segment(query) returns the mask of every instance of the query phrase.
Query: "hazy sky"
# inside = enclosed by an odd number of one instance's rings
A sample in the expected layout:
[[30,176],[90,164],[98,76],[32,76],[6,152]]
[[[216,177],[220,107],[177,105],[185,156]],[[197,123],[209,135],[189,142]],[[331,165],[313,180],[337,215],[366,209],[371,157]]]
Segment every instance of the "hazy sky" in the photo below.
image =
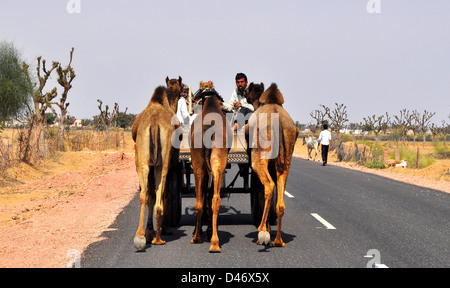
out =
[[[285,99],[285,107],[295,121],[307,123],[313,119],[308,115],[322,104],[332,107],[337,103],[346,105],[350,122],[361,122],[363,117],[374,114],[398,115],[401,109],[437,112],[432,121],[438,124],[443,120],[449,121],[450,107],[450,0],[377,0],[372,14],[367,11],[368,0],[293,0],[289,1],[223,0],[198,1],[178,0],[151,1],[139,0],[0,0],[0,40],[12,41],[26,60],[36,66],[36,57],[42,55],[48,62],[57,61],[68,64],[70,48],[75,47],[73,64],[77,77],[69,94],[69,114],[79,118],[90,118],[99,113],[96,100],[100,99],[111,106],[118,102],[122,112],[127,106],[129,113],[140,113],[147,104],[155,88],[164,84],[167,76],[174,78],[179,76],[196,91],[201,80],[212,80],[220,94],[228,101],[235,86],[234,79],[237,72],[246,72],[250,82],[263,82],[267,87],[273,82],[277,83]],[[69,14],[67,2],[80,3],[79,12],[76,5]]]

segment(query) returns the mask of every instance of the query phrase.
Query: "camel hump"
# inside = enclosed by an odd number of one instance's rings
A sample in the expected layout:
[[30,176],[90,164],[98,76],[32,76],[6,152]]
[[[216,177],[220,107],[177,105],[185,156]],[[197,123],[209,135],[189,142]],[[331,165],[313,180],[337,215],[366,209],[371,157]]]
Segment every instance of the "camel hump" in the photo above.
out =
[[270,87],[262,94],[259,100],[260,103],[264,105],[265,104],[277,104],[282,105],[284,102],[284,98],[281,92],[280,92],[276,83],[272,83]]
[[160,86],[156,88],[151,98],[148,106],[150,106],[150,103],[158,103],[162,105],[164,105],[164,99],[168,98],[167,97],[167,88],[163,86]]
[[149,149],[150,153],[149,161],[149,165],[155,167],[160,166],[162,161],[161,160],[161,145],[160,132],[159,125],[153,125],[149,127],[150,133],[150,145]]

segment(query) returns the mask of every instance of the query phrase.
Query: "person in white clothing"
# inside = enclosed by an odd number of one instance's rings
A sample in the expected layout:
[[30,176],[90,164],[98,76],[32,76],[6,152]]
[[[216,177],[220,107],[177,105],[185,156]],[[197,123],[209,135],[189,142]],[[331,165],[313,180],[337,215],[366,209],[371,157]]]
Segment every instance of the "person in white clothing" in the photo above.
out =
[[328,125],[327,124],[323,124],[323,132],[322,130],[318,138],[319,143],[322,145],[322,149],[321,154],[322,154],[323,166],[326,166],[327,164],[328,151],[332,149],[332,142],[331,133],[328,129]]
[[187,105],[186,98],[188,94],[188,88],[185,87],[178,101],[177,106],[177,110],[176,115],[178,119],[182,125],[183,129],[188,130],[191,123],[191,121]]
[[[250,116],[250,114],[254,112],[254,108],[252,104],[248,103],[244,93],[248,83],[247,76],[243,73],[238,73],[235,78],[236,83],[236,87],[233,91],[231,98],[228,104],[231,106],[236,116],[239,112],[247,121]],[[234,117],[234,125],[233,130],[239,129],[238,124],[242,126],[245,123],[239,123],[240,121],[236,121],[238,117]]]

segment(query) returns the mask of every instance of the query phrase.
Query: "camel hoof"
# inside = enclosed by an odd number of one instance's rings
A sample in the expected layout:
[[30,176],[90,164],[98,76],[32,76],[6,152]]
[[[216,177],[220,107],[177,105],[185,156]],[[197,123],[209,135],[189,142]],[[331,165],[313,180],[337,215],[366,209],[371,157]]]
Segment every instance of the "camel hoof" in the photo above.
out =
[[266,245],[270,244],[270,233],[266,231],[262,231],[258,233],[258,239],[257,244],[261,245],[265,244]]
[[202,237],[193,237],[191,241],[191,244],[202,244],[203,242],[201,238]]
[[217,245],[211,245],[209,251],[211,253],[221,253],[221,250],[219,246]]
[[276,239],[275,240],[272,244],[273,247],[285,247],[285,243],[280,239],[281,240]]
[[145,237],[147,240],[147,244],[150,244],[150,240],[154,238],[155,232],[156,231],[152,229],[148,229],[148,227],[145,232]]
[[134,241],[134,247],[139,251],[144,249],[146,245],[146,238],[143,236],[135,236]]
[[153,239],[152,244],[155,245],[165,245],[166,243],[167,242],[161,239],[155,239],[157,238]]

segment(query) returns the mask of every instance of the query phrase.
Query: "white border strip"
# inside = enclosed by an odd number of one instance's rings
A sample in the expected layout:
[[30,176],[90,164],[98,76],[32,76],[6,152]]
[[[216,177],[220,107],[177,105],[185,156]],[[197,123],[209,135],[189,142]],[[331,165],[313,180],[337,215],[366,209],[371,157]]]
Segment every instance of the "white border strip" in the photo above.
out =
[[287,197],[291,198],[295,198],[293,195],[286,191],[284,193]]
[[324,225],[327,229],[337,229],[332,225],[319,215],[316,213],[311,213],[311,215]]

